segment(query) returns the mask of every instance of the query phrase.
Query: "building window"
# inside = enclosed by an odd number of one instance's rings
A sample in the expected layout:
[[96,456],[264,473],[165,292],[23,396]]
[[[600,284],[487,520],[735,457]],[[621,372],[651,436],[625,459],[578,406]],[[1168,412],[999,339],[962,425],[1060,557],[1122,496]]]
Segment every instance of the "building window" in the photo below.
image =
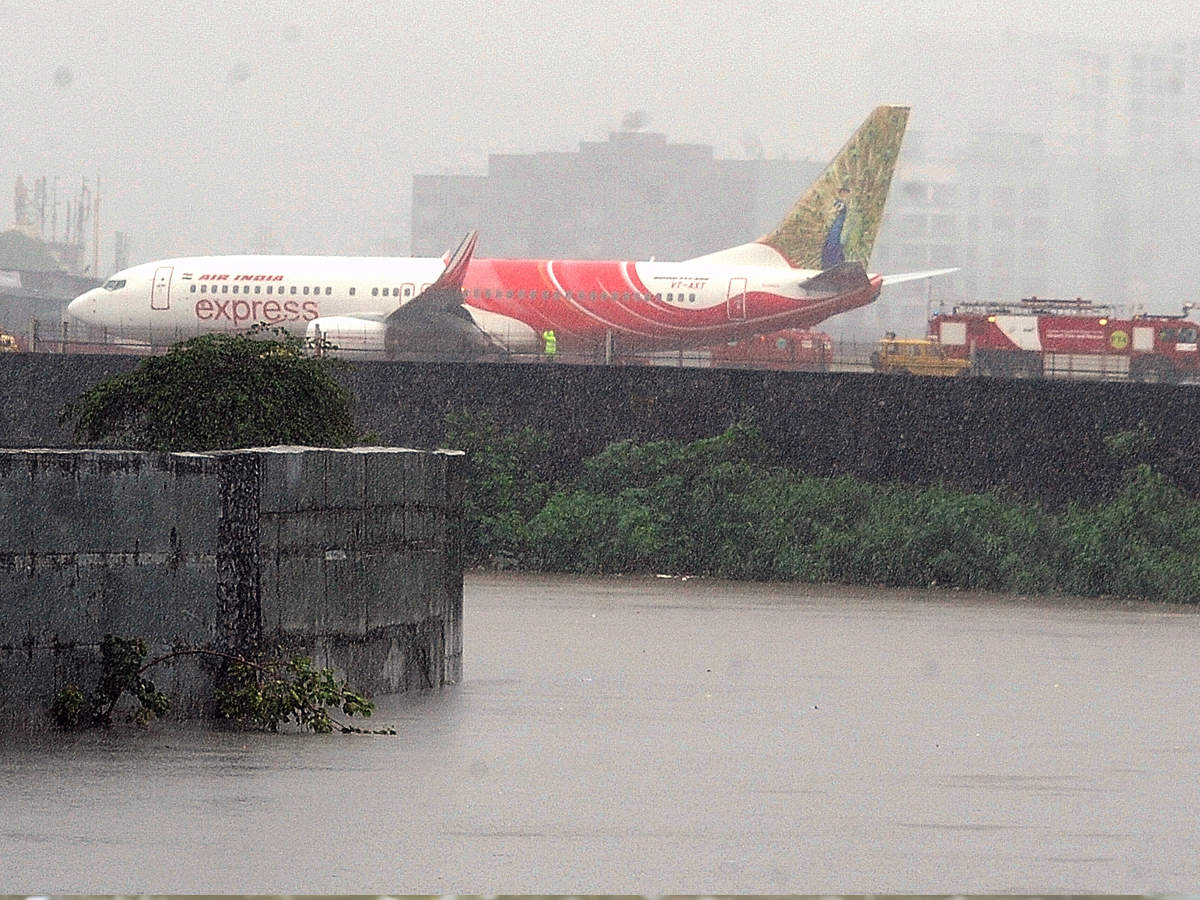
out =
[[330,296],[332,291],[332,288],[327,286],[325,289],[325,294],[326,296]]
[[943,206],[954,204],[957,200],[957,186],[952,184],[940,184],[932,186],[932,200],[933,204]]
[[349,290],[349,296],[355,296],[356,292],[356,288],[354,287],[350,287]]
[[932,238],[943,240],[953,240],[957,238],[957,233],[955,217],[947,215],[937,215],[930,218],[930,233]]
[[925,204],[927,197],[927,186],[919,182],[905,182],[902,187],[903,195],[909,202],[917,204]]

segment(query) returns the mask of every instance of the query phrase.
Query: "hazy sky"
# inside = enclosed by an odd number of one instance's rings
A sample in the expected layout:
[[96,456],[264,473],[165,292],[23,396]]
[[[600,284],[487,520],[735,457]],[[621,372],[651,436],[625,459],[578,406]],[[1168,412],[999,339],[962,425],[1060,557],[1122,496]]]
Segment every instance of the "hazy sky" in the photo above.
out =
[[[769,156],[828,158],[875,104],[893,102],[913,105],[910,128],[936,134],[971,127],[1020,125],[1017,109],[987,108],[988,89],[975,73],[979,48],[1000,46],[1013,30],[1104,42],[1200,35],[1200,9],[1194,0],[1162,0],[1135,13],[1129,2],[844,2],[788,0],[694,0],[684,3],[458,0],[418,3],[223,2],[0,0],[0,229],[12,222],[11,190],[17,176],[59,178],[61,200],[76,190],[81,176],[102,178],[101,270],[111,269],[113,231],[132,234],[132,262],[172,255],[252,249],[264,228],[288,252],[355,253],[392,242],[407,251],[411,177],[422,172],[485,170],[489,152],[573,150],[581,140],[601,139],[631,111],[644,111],[650,130],[664,132],[671,141],[713,144],[720,156],[741,156],[744,136],[754,135]],[[1035,104],[1040,85],[1031,84],[1020,99]]]

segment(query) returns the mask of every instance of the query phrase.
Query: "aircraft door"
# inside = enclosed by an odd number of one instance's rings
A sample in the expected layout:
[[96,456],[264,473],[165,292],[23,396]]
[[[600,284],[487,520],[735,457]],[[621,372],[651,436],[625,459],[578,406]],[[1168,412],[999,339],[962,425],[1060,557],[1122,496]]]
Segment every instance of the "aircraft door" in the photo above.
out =
[[151,298],[151,310],[169,310],[170,288],[174,267],[168,266],[157,267],[154,275]]
[[729,320],[744,320],[746,316],[746,301],[747,279],[743,277],[730,278],[727,296],[727,312]]

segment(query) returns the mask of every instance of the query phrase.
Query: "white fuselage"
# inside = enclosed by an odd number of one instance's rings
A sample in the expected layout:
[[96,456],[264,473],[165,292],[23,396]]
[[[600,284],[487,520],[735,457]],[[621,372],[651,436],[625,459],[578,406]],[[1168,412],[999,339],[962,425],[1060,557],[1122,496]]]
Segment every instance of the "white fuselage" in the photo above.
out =
[[[672,341],[700,345],[743,335],[812,323],[842,310],[828,295],[809,296],[800,284],[817,272],[778,266],[735,266],[694,261],[678,263],[611,261],[507,260],[473,259],[462,286],[463,307],[477,325],[499,345],[513,350],[536,347],[541,333],[554,329],[567,342],[612,332],[642,343]],[[300,335],[322,319],[381,321],[438,279],[446,264],[437,258],[261,256],[218,256],[169,259],[126,268],[70,304],[70,313],[83,322],[123,339],[166,343],[210,332],[240,332],[255,326],[279,327]]]

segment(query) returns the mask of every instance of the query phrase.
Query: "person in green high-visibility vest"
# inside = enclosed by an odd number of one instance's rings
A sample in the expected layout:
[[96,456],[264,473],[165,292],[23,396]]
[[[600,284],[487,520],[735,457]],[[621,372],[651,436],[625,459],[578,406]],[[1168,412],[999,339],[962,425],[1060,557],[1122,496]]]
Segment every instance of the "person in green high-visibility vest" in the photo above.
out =
[[557,350],[556,341],[556,336],[554,330],[547,330],[542,333],[542,337],[544,342],[544,351],[547,356],[554,356]]

